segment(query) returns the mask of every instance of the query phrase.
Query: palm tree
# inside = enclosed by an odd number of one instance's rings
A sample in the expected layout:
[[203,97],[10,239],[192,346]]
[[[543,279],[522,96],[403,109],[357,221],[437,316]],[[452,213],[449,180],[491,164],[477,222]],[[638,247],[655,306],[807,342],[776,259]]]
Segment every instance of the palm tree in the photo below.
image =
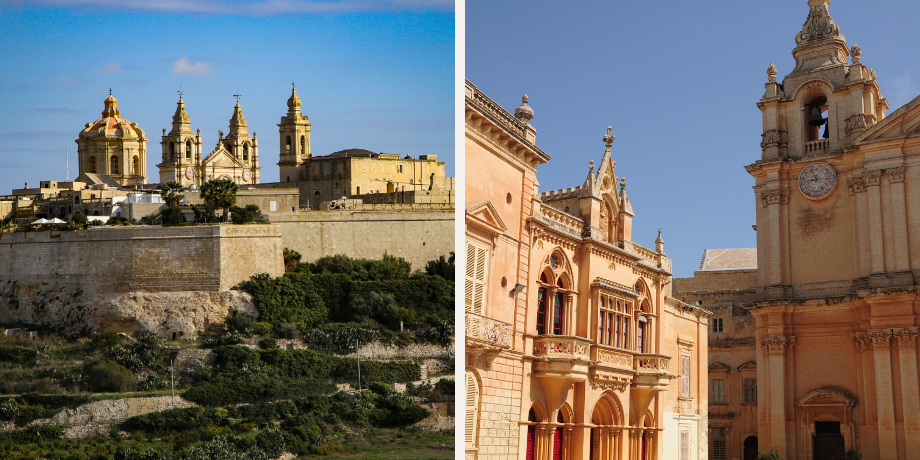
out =
[[163,185],[160,193],[167,205],[171,207],[178,206],[179,202],[184,198],[185,187],[175,181],[169,181]]
[[236,205],[236,194],[238,190],[238,186],[230,179],[213,179],[208,181],[201,186],[201,198],[205,201],[206,205],[212,209],[223,208],[223,220],[226,221],[229,213],[229,207]]

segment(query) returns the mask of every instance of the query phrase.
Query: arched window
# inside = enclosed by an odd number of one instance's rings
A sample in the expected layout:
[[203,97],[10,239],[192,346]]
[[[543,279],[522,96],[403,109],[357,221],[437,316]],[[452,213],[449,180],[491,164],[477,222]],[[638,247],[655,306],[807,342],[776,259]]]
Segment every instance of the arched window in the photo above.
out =
[[88,170],[89,169],[91,173],[96,173],[97,171],[95,158],[94,156],[90,156],[88,160],[89,166]]
[[186,150],[185,155],[186,159],[191,159],[192,157],[192,144],[190,139],[186,143]]
[[244,161],[248,160],[249,155],[248,144],[244,144],[243,147],[243,159]]
[[[825,96],[818,96],[813,99],[806,105],[805,122],[806,141],[815,141],[821,139],[828,139],[829,135],[829,122],[828,111],[829,105]],[[820,128],[824,124],[824,133],[820,135]]]
[[302,135],[300,139],[300,153],[302,154],[306,153],[305,142],[305,136]]
[[117,156],[113,155],[110,159],[110,174],[118,174],[119,172],[119,164]]
[[169,155],[169,159],[172,160],[175,158],[175,145],[171,140],[168,145]]
[[133,174],[136,175],[140,175],[140,167],[139,158],[136,154],[133,158]]
[[553,251],[545,261],[547,266],[541,274],[538,284],[536,328],[539,335],[547,334],[566,335],[568,326],[567,319],[571,312],[566,312],[566,306],[573,303],[571,299],[569,275],[567,271],[568,265],[565,261],[565,257],[561,252]]
[[[536,425],[532,424],[528,426],[527,432],[525,458],[527,460],[535,460],[536,429]],[[535,412],[533,408],[531,408],[528,415],[528,422],[539,422],[536,418]]]
[[286,136],[286,138],[285,151],[290,152],[291,150],[291,138],[290,136]]

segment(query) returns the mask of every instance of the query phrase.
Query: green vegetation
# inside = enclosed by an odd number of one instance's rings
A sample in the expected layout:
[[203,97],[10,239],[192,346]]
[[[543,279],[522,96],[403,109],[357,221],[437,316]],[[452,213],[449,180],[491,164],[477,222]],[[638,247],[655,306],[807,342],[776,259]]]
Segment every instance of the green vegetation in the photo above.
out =
[[236,194],[238,191],[238,186],[230,179],[212,179],[201,185],[201,197],[204,201],[206,205],[206,212],[212,215],[214,209],[223,208],[223,221],[226,221],[231,206],[235,205],[236,201]]
[[170,208],[177,207],[184,197],[184,195],[186,188],[176,181],[169,181],[162,185],[161,191],[160,193],[163,199]]
[[243,224],[255,222],[255,220],[261,217],[261,212],[258,206],[251,204],[243,208],[235,206],[230,207],[231,221],[235,224]]
[[0,361],[22,364],[34,361],[38,355],[38,351],[19,346],[12,346],[0,345]]

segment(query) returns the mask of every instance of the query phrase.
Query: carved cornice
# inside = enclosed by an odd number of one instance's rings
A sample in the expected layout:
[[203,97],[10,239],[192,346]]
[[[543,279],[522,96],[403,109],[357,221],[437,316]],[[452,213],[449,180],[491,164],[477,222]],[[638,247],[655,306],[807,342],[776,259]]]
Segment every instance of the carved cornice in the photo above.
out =
[[788,189],[773,189],[764,191],[759,194],[764,207],[775,204],[785,204],[789,202],[790,190]]
[[897,330],[893,334],[899,348],[912,348],[917,346],[918,336],[920,333],[916,327],[910,327]]
[[905,180],[906,171],[906,167],[902,166],[901,167],[889,168],[884,171],[888,174],[890,184],[891,183],[903,183]]
[[615,375],[611,373],[599,371],[595,369],[589,375],[588,381],[592,389],[610,389],[619,392],[624,392],[629,385],[632,379]]
[[778,354],[776,355],[790,354],[790,355],[794,354],[795,336],[774,335],[766,337],[761,340],[762,350],[765,355]]
[[787,130],[782,130],[774,129],[765,131],[762,135],[762,141],[760,145],[763,151],[767,149],[765,148],[775,145],[781,147],[785,147],[787,144]]
[[850,195],[853,195],[857,193],[861,193],[866,191],[866,184],[864,178],[860,177],[856,177],[851,179],[847,181],[847,187],[848,185]]
[[913,348],[917,346],[918,332],[918,328],[914,327],[906,328],[884,329],[876,329],[870,330],[865,333],[852,333],[852,339],[857,351],[895,347],[902,348]]
[[890,348],[892,344],[892,340],[894,337],[894,331],[891,329],[872,329],[867,331],[866,336],[868,345],[873,349],[884,348]]
[[866,171],[863,176],[866,186],[880,186],[880,178],[882,171],[880,170],[872,170],[870,171]]
[[845,133],[848,136],[855,131],[868,129],[876,123],[876,116],[869,114],[856,114],[847,118],[846,121]]

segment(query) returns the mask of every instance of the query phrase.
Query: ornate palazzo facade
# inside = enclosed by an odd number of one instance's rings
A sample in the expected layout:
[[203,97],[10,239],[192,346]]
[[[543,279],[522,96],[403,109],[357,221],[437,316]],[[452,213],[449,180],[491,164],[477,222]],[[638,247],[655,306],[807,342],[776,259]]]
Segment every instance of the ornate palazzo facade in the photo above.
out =
[[582,186],[539,194],[535,168],[551,159],[535,145],[536,132],[529,121],[534,115],[525,98],[513,116],[467,81],[466,86],[466,301],[466,458],[571,459],[706,459],[706,347],[709,312],[671,298],[671,261],[665,255],[660,233],[653,251],[631,241],[632,210],[623,180],[616,177],[611,152],[614,137],[608,127],[605,151],[596,171],[593,161]]

